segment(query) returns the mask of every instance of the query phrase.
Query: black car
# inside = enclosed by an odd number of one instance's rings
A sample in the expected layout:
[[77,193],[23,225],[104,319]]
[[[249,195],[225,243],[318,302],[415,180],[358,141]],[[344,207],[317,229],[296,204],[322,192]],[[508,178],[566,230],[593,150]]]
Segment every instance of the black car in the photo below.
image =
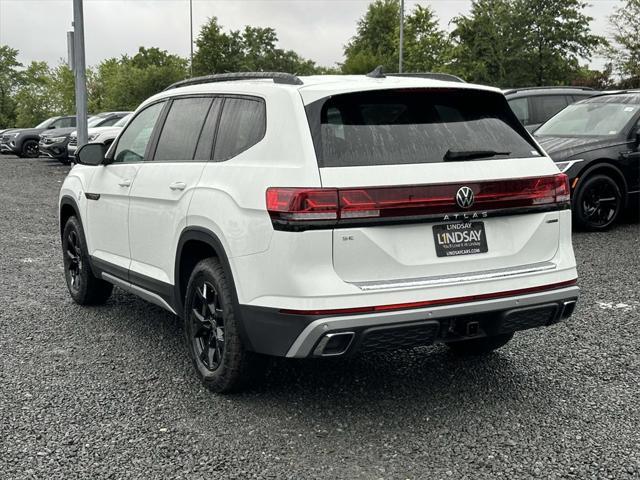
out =
[[566,107],[566,106],[594,95],[600,93],[588,87],[531,87],[527,88],[505,90],[504,93],[510,106],[518,118],[528,130],[532,132],[542,124]]
[[591,230],[604,230],[612,225],[622,210],[626,208],[638,208],[640,199],[640,90],[601,94],[569,106],[536,130],[534,136],[562,171],[569,175],[572,192],[572,204],[575,223],[580,227]]
[[16,155],[22,157],[33,158],[38,157],[40,153],[38,148],[39,136],[43,131],[61,128],[75,128],[76,124],[76,116],[60,116],[49,118],[33,128],[15,129],[5,130],[0,137],[0,153]]
[[[40,153],[59,160],[63,163],[70,163],[67,149],[70,139],[71,133],[76,130],[75,125],[70,128],[61,128],[43,132],[40,136],[38,145]],[[88,120],[88,128],[111,126],[116,123],[130,112],[105,112],[90,117]]]

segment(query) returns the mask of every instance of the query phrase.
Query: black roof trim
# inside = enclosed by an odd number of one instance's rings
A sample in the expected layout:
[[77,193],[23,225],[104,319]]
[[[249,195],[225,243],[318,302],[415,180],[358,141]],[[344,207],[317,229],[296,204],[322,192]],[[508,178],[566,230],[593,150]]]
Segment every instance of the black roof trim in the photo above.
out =
[[292,85],[302,85],[303,83],[297,75],[281,72],[238,72],[236,73],[228,73],[216,74],[186,79],[175,83],[165,88],[164,91],[172,89],[186,86],[203,84],[220,82],[265,79],[272,79],[274,83]]
[[455,75],[451,74],[435,72],[423,72],[421,73],[391,73],[386,75],[389,76],[398,77],[421,78],[448,81],[462,83],[467,83],[463,79]]
[[592,87],[578,86],[538,86],[536,87],[529,87],[515,88],[502,91],[505,95],[514,93],[522,91],[543,90],[572,90],[591,91],[595,91]]

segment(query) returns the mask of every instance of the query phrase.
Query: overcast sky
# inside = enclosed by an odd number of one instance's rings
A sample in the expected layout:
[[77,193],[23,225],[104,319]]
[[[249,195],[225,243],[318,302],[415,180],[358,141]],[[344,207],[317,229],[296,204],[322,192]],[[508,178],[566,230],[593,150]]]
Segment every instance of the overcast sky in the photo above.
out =
[[[225,29],[238,29],[246,25],[274,27],[278,35],[280,48],[292,49],[322,65],[329,66],[342,61],[343,46],[355,32],[357,21],[365,12],[370,0],[193,0],[194,20],[194,37],[209,17],[216,16]],[[189,0],[84,0],[87,65],[94,65],[109,57],[135,53],[139,46],[155,46],[186,57],[189,55]],[[66,31],[71,29],[73,0],[0,0],[0,44],[7,44],[20,50],[20,60],[24,63],[40,59],[54,64],[66,56]],[[469,11],[471,0],[406,0],[406,7],[408,11],[416,4],[433,6],[443,28],[448,30],[451,18]],[[588,12],[594,19],[592,26],[594,33],[608,35],[607,17],[622,0],[593,0]],[[603,62],[595,59],[593,65],[598,68]]]

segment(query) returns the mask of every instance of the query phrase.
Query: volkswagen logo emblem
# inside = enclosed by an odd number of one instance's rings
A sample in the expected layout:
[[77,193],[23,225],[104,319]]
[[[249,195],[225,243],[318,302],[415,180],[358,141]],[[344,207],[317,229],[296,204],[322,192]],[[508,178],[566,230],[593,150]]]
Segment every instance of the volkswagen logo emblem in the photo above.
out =
[[462,208],[470,208],[474,203],[474,193],[470,187],[464,186],[457,190],[456,197],[456,203]]

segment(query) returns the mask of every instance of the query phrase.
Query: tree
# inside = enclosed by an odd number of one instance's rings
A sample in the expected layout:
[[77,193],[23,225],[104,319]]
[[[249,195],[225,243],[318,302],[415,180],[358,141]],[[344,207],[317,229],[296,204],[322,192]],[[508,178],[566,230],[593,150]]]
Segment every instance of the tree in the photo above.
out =
[[466,16],[462,15],[453,19],[454,29],[451,34],[455,44],[453,53],[454,57],[454,71],[463,78],[471,82],[495,85],[501,87],[517,86],[512,81],[516,60],[514,53],[517,49],[517,35],[514,31],[511,0],[474,0],[472,4],[470,14]]
[[19,69],[22,65],[17,59],[18,51],[6,45],[0,45],[0,128],[14,126],[16,119],[16,106],[14,96],[21,80],[21,75]]
[[455,65],[456,72],[470,81],[508,87],[569,84],[581,74],[580,60],[589,60],[591,55],[606,42],[604,38],[590,33],[589,25],[592,18],[584,14],[586,3],[580,0],[474,0],[469,16],[460,16],[454,19]]
[[113,58],[105,60],[97,67],[96,72],[88,75],[88,88],[90,95],[89,107],[91,111],[124,110],[133,110],[145,99],[161,91],[171,84],[183,79],[187,76],[187,60],[154,47],[150,48],[140,47],[137,54],[132,57],[125,55],[118,59]]
[[[345,60],[342,66],[343,73],[367,73],[381,64],[386,72],[397,72],[399,60],[399,26],[400,4],[399,0],[377,0],[370,4],[364,17],[359,20],[356,34],[344,48]],[[405,16],[403,68],[406,72],[449,71],[451,44],[446,33],[438,27],[438,20],[430,7],[424,7],[417,5],[412,12]]]
[[613,32],[612,38],[614,46],[608,52],[616,72],[622,77],[622,82],[621,86],[624,88],[636,88],[640,87],[640,0],[626,0],[626,2],[615,10],[614,14],[609,17],[609,22]]
[[56,114],[56,107],[54,100],[51,96],[51,71],[46,62],[37,62],[33,61],[22,74],[22,84],[15,96],[16,105],[16,127],[32,127],[39,123],[45,119]]
[[564,83],[580,69],[579,60],[589,60],[594,51],[607,43],[603,37],[593,35],[590,31],[590,23],[593,19],[583,13],[588,4],[580,0],[514,0],[514,8],[517,13],[517,24],[523,36],[523,44],[522,59],[523,67],[530,69],[537,85],[554,85]]
[[243,30],[224,32],[216,17],[212,17],[201,29],[196,42],[196,50],[193,63],[195,75],[203,75],[239,71],[279,71],[300,74],[312,74],[320,71],[314,62],[303,58],[294,51],[281,49],[276,47],[278,39],[275,30],[271,28],[267,28],[246,26]]

